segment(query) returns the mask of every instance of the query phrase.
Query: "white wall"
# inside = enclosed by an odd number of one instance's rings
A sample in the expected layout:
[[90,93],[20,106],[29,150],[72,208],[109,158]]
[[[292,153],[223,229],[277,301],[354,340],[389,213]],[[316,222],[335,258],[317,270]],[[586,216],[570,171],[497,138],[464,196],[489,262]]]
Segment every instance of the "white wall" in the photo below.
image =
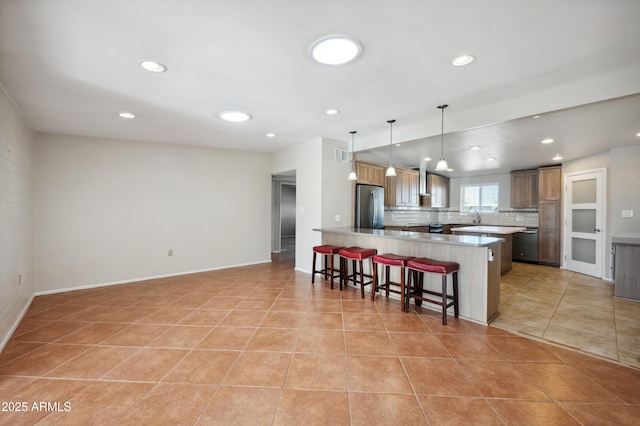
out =
[[[611,234],[615,235],[623,233],[640,233],[640,146],[625,148],[612,150],[611,155],[610,185],[613,189],[610,198],[610,214]],[[622,218],[622,210],[633,210],[633,218]]]
[[32,153],[33,137],[32,133],[0,83],[0,352],[27,308],[34,292],[33,269],[33,194],[32,171]]
[[312,230],[321,227],[322,207],[322,161],[322,139],[318,138],[294,145],[273,153],[271,174],[275,174],[287,172],[292,170],[296,171],[296,238],[295,269],[306,272],[311,272],[312,250],[313,246],[321,243],[321,234]]
[[[336,148],[344,150],[348,148],[347,142],[330,139],[323,139],[322,150],[322,228],[353,226],[354,222],[353,218],[354,212],[352,198],[355,184],[347,179],[348,175],[351,170],[351,163],[335,160],[335,156],[334,152]],[[336,221],[336,215],[340,216],[340,221]]]
[[[270,261],[270,193],[269,154],[80,137],[37,134],[35,146],[35,287],[37,292],[51,292],[74,288]],[[168,250],[173,250],[173,257],[168,257]]]

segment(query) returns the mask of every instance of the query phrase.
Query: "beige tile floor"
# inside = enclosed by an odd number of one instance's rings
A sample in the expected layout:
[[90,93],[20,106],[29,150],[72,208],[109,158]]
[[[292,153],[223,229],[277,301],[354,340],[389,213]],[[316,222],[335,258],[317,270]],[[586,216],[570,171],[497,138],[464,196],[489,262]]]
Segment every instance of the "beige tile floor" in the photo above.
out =
[[399,302],[378,297],[375,302],[361,298],[358,290],[351,286],[341,292],[320,278],[312,287],[309,274],[296,272],[289,261],[37,297],[0,356],[0,398],[5,409],[0,411],[0,425],[111,424],[196,424],[307,425],[472,424],[485,425],[528,424],[554,425],[636,424],[640,416],[640,371],[581,353],[451,317],[444,327],[437,312],[412,307],[411,313],[400,313]]
[[612,286],[610,282],[556,268],[514,262],[512,271],[502,277],[501,284],[500,316],[490,325],[515,333],[559,344],[635,367],[640,367],[640,302],[612,298]]

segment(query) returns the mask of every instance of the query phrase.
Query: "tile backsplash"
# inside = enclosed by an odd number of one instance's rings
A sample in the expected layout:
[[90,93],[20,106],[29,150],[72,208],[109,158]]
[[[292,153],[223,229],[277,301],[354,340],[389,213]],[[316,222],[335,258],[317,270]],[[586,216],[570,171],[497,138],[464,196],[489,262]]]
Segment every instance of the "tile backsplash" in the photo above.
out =
[[[385,226],[399,226],[411,224],[427,224],[432,223],[455,224],[472,224],[472,213],[462,213],[458,211],[416,209],[402,209],[392,208],[385,210]],[[487,213],[480,213],[481,220],[481,224],[486,225],[538,227],[538,212],[533,210],[528,211],[510,210]]]

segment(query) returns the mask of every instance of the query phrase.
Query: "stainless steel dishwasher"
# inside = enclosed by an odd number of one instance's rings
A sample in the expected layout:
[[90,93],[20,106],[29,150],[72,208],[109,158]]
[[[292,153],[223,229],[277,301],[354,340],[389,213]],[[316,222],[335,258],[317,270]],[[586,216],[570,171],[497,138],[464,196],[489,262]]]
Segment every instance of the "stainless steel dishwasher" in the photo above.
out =
[[538,232],[537,228],[527,228],[526,230],[519,232],[513,234],[512,256],[512,260],[521,262],[534,263],[538,263]]

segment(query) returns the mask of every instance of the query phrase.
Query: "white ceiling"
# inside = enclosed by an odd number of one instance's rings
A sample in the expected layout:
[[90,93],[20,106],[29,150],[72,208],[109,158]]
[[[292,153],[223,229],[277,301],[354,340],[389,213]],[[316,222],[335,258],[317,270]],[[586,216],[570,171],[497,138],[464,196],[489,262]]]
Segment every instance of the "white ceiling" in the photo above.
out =
[[[640,96],[640,73],[640,0],[484,0],[433,1],[425,0],[328,0],[313,2],[294,0],[246,1],[192,0],[171,1],[143,0],[0,0],[0,80],[33,129],[43,132],[270,152],[319,137],[348,140],[350,130],[357,130],[356,149],[359,157],[387,159],[389,138],[387,119],[396,119],[393,140],[404,144],[393,152],[400,165],[417,167],[423,155],[439,158],[440,111],[435,107],[443,102],[451,105],[445,112],[445,155],[454,169],[453,175],[484,174],[551,163],[550,157],[559,152],[568,160],[616,147],[640,144]],[[365,48],[358,60],[343,66],[320,65],[311,59],[307,49],[318,38],[337,33],[352,35],[360,40]],[[254,117],[244,124],[225,123],[216,117],[217,111],[241,109]],[[169,66],[165,74],[152,74],[138,67],[142,60],[154,60]],[[474,54],[478,59],[470,66],[455,68],[449,62],[462,53]],[[121,111],[131,111],[138,117],[127,121],[116,116]],[[557,142],[544,148],[538,141],[551,136]],[[484,149],[473,153],[464,152],[472,143]],[[334,117],[323,114],[330,107],[342,111]],[[497,158],[490,167],[483,161],[488,155]],[[264,137],[267,132],[277,133],[274,139]],[[542,113],[541,119],[522,118]]]

